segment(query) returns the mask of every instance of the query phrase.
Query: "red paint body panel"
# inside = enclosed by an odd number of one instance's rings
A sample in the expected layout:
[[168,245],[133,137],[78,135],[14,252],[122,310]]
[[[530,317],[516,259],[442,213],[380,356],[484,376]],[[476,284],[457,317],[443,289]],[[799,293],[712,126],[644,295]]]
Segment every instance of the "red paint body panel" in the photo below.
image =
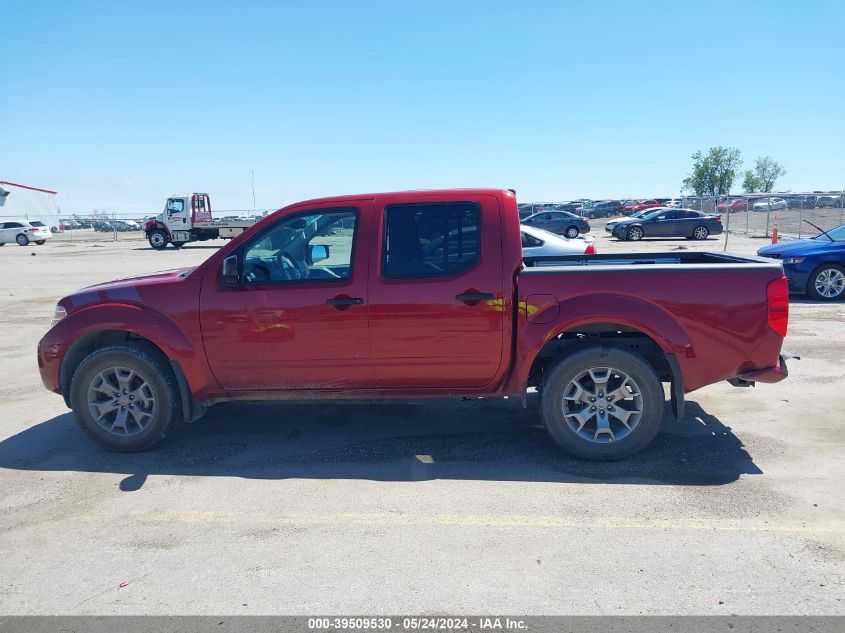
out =
[[[591,323],[612,323],[637,329],[651,337],[665,352],[675,354],[687,392],[740,374],[775,378],[782,338],[768,326],[766,287],[783,274],[775,263],[733,261],[733,265],[645,266],[524,268],[515,195],[491,188],[345,196],[301,202],[282,209],[247,229],[194,270],[173,271],[90,287],[60,301],[69,313],[39,343],[39,364],[45,386],[59,392],[59,368],[68,347],[85,335],[104,330],[123,330],[149,339],[181,367],[197,400],[444,397],[464,395],[493,396],[522,394],[534,359],[544,345],[565,331]],[[230,287],[220,284],[221,262],[274,223],[291,214],[328,207],[358,208],[350,279]],[[389,279],[383,275],[381,260],[385,209],[390,204],[471,201],[481,206],[480,257],[473,266],[448,278]],[[340,296],[361,298],[363,303],[339,308],[325,301]],[[494,298],[468,302],[456,300],[455,294],[490,293]]]

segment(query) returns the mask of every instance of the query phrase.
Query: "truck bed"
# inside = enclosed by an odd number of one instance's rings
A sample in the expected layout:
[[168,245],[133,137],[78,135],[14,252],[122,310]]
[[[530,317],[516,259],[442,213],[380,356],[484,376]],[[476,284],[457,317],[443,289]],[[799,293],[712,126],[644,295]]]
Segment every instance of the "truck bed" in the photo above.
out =
[[584,267],[606,271],[641,270],[648,268],[663,270],[681,269],[685,271],[698,270],[726,270],[737,268],[744,270],[755,269],[781,269],[781,264],[768,258],[713,252],[665,252],[663,253],[639,253],[627,255],[609,254],[523,257],[526,268],[523,273],[538,274],[579,270],[583,272]]

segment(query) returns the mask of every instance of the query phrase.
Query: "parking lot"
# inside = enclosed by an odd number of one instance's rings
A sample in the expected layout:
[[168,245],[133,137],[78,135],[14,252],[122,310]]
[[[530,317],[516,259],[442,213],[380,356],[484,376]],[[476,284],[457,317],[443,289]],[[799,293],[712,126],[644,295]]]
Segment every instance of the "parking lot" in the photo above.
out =
[[[128,455],[105,453],[81,434],[61,398],[41,387],[34,353],[56,300],[79,287],[113,278],[197,264],[224,242],[194,243],[180,250],[152,251],[140,233],[123,236],[78,232],[73,238],[58,235],[44,246],[0,248],[0,312],[6,332],[0,351],[0,598],[5,614],[292,614],[296,613],[731,614],[845,614],[845,444],[839,416],[845,405],[845,378],[842,373],[845,303],[821,304],[794,297],[785,349],[803,357],[790,363],[790,377],[782,383],[743,390],[719,383],[688,395],[686,417],[678,423],[666,415],[662,432],[647,450],[617,464],[583,462],[559,453],[540,427],[535,402],[525,409],[515,400],[363,404],[224,404],[152,452]],[[605,235],[602,221],[592,221],[598,253],[633,251],[722,250],[724,235],[701,242],[668,239],[619,244]],[[728,250],[751,255],[767,241],[731,233]]]

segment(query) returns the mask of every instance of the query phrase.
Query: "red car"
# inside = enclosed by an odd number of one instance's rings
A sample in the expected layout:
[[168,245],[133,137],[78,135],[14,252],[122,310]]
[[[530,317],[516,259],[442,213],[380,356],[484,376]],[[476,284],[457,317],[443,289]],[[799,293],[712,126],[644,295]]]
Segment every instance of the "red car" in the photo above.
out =
[[735,198],[737,199],[731,199],[729,203],[726,201],[719,202],[716,208],[718,212],[743,212],[749,210],[749,202],[745,199]]
[[636,212],[652,208],[656,208],[662,206],[659,202],[653,199],[647,200],[627,201],[622,208],[622,213],[625,215],[630,215]]
[[573,454],[590,459],[621,458],[645,447],[659,431],[664,409],[663,383],[669,383],[674,414],[683,415],[684,394],[724,379],[741,386],[783,380],[787,371],[780,353],[788,316],[787,286],[779,260],[697,252],[523,257],[516,197],[507,190],[471,189],[341,196],[298,203],[277,211],[243,232],[198,266],[109,282],[86,288],[58,301],[52,327],[38,344],[38,363],[45,387],[63,396],[82,429],[95,441],[114,451],[137,451],[151,447],[183,423],[199,419],[208,407],[223,401],[523,397],[530,386],[539,390],[541,418],[553,440]]
[[656,200],[650,199],[652,200],[645,200],[641,201],[633,207],[633,212],[641,211],[662,206],[661,203]]

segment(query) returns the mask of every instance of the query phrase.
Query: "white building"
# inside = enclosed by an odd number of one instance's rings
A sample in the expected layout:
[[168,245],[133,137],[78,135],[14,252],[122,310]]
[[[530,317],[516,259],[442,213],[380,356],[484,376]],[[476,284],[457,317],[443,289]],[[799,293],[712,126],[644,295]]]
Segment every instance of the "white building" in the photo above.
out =
[[7,221],[25,221],[40,220],[50,227],[59,227],[59,211],[56,191],[49,190],[0,180],[0,222]]

